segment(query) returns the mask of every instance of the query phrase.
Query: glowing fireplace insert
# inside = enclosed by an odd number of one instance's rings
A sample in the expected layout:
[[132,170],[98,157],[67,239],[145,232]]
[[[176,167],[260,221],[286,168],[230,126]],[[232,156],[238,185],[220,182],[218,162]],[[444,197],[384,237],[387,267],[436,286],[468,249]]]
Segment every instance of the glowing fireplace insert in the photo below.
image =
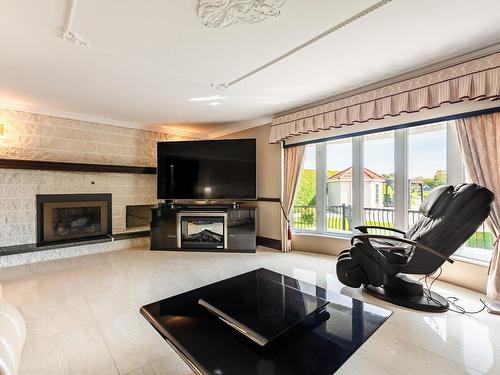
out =
[[224,212],[179,212],[177,215],[177,247],[187,249],[227,249],[227,214]]

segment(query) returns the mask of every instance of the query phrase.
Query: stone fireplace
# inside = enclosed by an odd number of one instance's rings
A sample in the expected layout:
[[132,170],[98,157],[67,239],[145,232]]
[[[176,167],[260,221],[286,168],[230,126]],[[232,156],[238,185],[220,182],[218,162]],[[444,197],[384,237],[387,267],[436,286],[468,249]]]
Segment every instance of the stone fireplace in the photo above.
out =
[[44,194],[36,196],[37,206],[37,245],[41,246],[54,243],[78,242],[88,240],[92,240],[100,238],[111,238],[112,230],[112,215],[111,194]]
[[[137,247],[147,247],[149,242],[149,224],[147,206],[157,205],[155,167],[156,161],[156,145],[157,141],[193,139],[188,137],[109,125],[0,108],[0,121],[5,127],[0,143],[0,268],[29,263]],[[62,221],[57,220],[43,231],[41,209],[37,204],[37,195],[73,195],[73,201],[78,194],[92,195],[91,201],[102,200],[93,194],[112,194],[112,207],[104,205],[98,208],[66,207],[62,206],[53,208],[52,217],[67,217]],[[115,241],[104,241],[108,234],[112,235]],[[126,206],[137,206],[128,210]],[[36,246],[43,242],[47,246]],[[52,219],[44,219],[49,224]]]

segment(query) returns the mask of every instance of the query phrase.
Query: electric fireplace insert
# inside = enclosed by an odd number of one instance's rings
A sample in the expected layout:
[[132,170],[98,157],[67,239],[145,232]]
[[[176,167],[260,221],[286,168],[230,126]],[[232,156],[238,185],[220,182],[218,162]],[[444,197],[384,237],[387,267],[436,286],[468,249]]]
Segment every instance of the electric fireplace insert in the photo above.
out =
[[226,222],[227,214],[224,212],[181,212],[177,213],[178,247],[188,249],[223,249],[227,248],[227,242],[226,235],[227,231]]

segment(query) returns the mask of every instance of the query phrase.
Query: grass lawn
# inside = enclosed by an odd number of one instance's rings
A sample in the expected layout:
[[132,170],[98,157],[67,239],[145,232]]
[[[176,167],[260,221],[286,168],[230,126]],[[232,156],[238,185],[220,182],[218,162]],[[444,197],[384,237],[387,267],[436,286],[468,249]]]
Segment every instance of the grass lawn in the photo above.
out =
[[493,248],[493,241],[494,243],[493,234],[490,232],[482,232],[478,231],[467,241],[466,246],[469,247],[474,248],[478,248],[492,250]]
[[[494,241],[492,233],[488,232],[477,231],[466,243],[466,246],[472,248],[477,248],[491,250],[493,249],[493,241]],[[337,230],[342,231],[342,219],[340,215],[332,215],[327,218],[327,230],[330,231]],[[293,223],[293,228],[301,230],[315,230],[316,226],[315,217],[313,222],[307,222],[296,220]],[[366,222],[365,225],[381,226],[390,227],[394,227],[394,225],[381,222],[376,222]],[[350,224],[346,219],[345,224],[345,231],[351,231]]]

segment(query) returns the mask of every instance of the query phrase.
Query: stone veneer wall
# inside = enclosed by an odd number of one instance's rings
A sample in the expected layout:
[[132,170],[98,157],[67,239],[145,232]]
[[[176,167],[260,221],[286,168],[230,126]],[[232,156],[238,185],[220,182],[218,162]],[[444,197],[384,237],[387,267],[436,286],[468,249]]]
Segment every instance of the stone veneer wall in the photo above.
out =
[[[189,139],[161,133],[120,127],[11,110],[0,109],[0,123],[4,123],[4,135],[0,137],[0,158],[106,164],[142,166],[156,166],[156,141]],[[125,231],[125,209],[126,205],[156,204],[156,176],[152,175],[102,173],[81,173],[0,169],[0,246],[16,245],[36,242],[36,194],[91,193],[112,193],[113,233]]]
[[36,194],[112,193],[113,233],[125,232],[125,209],[127,205],[156,204],[156,176],[152,175],[75,173],[43,171],[10,170],[0,169],[0,246],[5,246],[32,243],[36,242]]

